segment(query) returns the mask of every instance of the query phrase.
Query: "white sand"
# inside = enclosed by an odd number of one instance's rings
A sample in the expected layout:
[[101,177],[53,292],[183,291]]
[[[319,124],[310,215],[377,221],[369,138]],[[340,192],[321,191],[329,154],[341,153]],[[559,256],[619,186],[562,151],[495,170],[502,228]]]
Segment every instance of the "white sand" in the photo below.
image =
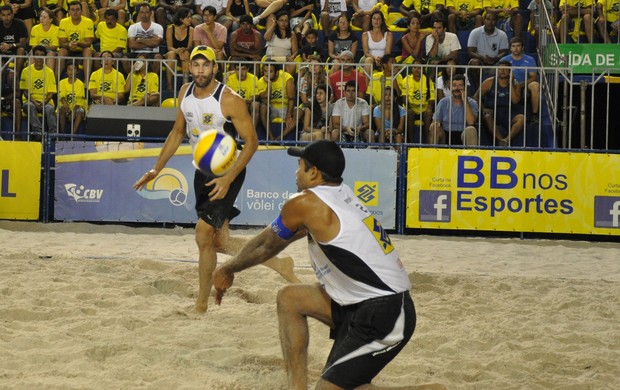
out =
[[[161,229],[89,224],[46,224],[0,221],[0,388],[37,389],[284,389],[285,379],[279,343],[274,301],[283,280],[267,267],[256,267],[238,275],[222,306],[212,305],[204,316],[192,313],[197,287],[197,265],[193,229]],[[408,346],[374,381],[385,386],[434,382],[443,383],[452,389],[620,389],[620,244],[566,241],[392,236],[411,277],[418,316],[417,330]],[[316,382],[330,347],[327,328],[312,320],[309,363],[311,383]],[[296,259],[296,272],[303,282],[315,282],[303,240],[285,251]]]

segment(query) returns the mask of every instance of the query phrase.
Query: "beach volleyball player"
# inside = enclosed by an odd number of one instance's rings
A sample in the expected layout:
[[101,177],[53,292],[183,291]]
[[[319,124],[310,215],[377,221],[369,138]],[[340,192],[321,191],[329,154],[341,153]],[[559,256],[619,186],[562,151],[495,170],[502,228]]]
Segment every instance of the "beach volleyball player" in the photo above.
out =
[[[225,174],[219,177],[207,175],[196,169],[194,180],[198,221],[196,225],[195,237],[199,252],[199,292],[195,307],[198,312],[206,312],[212,284],[212,273],[217,263],[217,252],[234,255],[242,248],[246,240],[240,237],[231,237],[229,233],[229,221],[240,213],[234,206],[235,199],[244,181],[247,165],[257,149],[258,140],[249,111],[238,109],[246,106],[242,98],[215,78],[218,68],[214,51],[206,46],[196,46],[190,56],[190,69],[193,81],[182,86],[179,95],[179,104],[175,123],[164,144],[154,167],[148,171],[133,185],[134,189],[139,190],[156,177],[176,151],[187,134],[193,148],[201,133],[211,129],[223,131],[235,138],[238,134],[244,145],[233,167]],[[291,257],[270,259],[265,265],[277,271],[289,282],[299,282],[293,271],[293,262]]]

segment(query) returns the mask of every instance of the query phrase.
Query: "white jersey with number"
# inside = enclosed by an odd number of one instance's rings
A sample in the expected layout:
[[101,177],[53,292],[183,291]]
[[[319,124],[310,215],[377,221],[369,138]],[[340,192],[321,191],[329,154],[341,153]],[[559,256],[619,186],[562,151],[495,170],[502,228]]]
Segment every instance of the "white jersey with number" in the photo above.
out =
[[208,130],[215,129],[223,133],[227,133],[236,139],[237,134],[230,120],[224,117],[222,113],[220,101],[224,88],[229,88],[218,81],[213,93],[205,98],[197,98],[194,94],[195,83],[192,82],[187,91],[181,103],[181,109],[184,115],[186,123],[186,131],[193,149],[198,141],[200,134]]
[[340,305],[351,305],[368,299],[402,292],[411,288],[407,273],[389,237],[378,221],[374,217],[359,201],[351,189],[345,183],[338,186],[320,186],[309,189],[331,208],[340,220],[340,230],[336,237],[328,242],[318,242],[309,235],[309,247],[311,263],[319,281],[325,288],[329,296]]

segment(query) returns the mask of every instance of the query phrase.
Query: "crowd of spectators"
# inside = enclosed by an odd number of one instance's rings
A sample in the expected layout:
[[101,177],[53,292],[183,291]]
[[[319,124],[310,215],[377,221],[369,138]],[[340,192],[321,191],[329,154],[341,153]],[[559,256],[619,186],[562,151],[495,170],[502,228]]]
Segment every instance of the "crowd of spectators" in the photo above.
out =
[[[479,137],[450,137],[451,130],[465,134],[477,124],[484,126],[497,144],[509,144],[529,123],[538,124],[540,117],[541,97],[535,59],[525,54],[526,43],[539,34],[539,14],[546,8],[559,42],[618,42],[618,0],[581,1],[571,0],[534,0],[522,7],[517,0],[404,0],[397,6],[377,0],[213,0],[151,0],[147,2],[120,0],[73,1],[54,0],[4,0],[0,10],[0,53],[3,57],[2,80],[3,121],[12,116],[14,130],[20,131],[22,115],[28,119],[29,131],[78,132],[86,119],[89,104],[122,104],[154,107],[190,79],[189,53],[196,44],[213,47],[219,61],[227,61],[222,79],[246,99],[256,124],[268,139],[289,138],[306,140],[324,138],[350,142],[414,142],[479,144]],[[524,106],[499,115],[500,103],[512,107],[517,103]],[[493,94],[509,100],[484,98]],[[467,72],[458,67],[471,65]]]

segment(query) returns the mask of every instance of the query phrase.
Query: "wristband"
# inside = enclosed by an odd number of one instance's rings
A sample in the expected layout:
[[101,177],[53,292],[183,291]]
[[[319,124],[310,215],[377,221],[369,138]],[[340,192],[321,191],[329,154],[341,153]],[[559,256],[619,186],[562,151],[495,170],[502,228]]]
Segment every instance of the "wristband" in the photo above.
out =
[[280,214],[271,224],[271,230],[279,237],[285,240],[289,240],[291,238],[295,235],[296,231],[292,231],[287,228],[282,222],[282,218]]

